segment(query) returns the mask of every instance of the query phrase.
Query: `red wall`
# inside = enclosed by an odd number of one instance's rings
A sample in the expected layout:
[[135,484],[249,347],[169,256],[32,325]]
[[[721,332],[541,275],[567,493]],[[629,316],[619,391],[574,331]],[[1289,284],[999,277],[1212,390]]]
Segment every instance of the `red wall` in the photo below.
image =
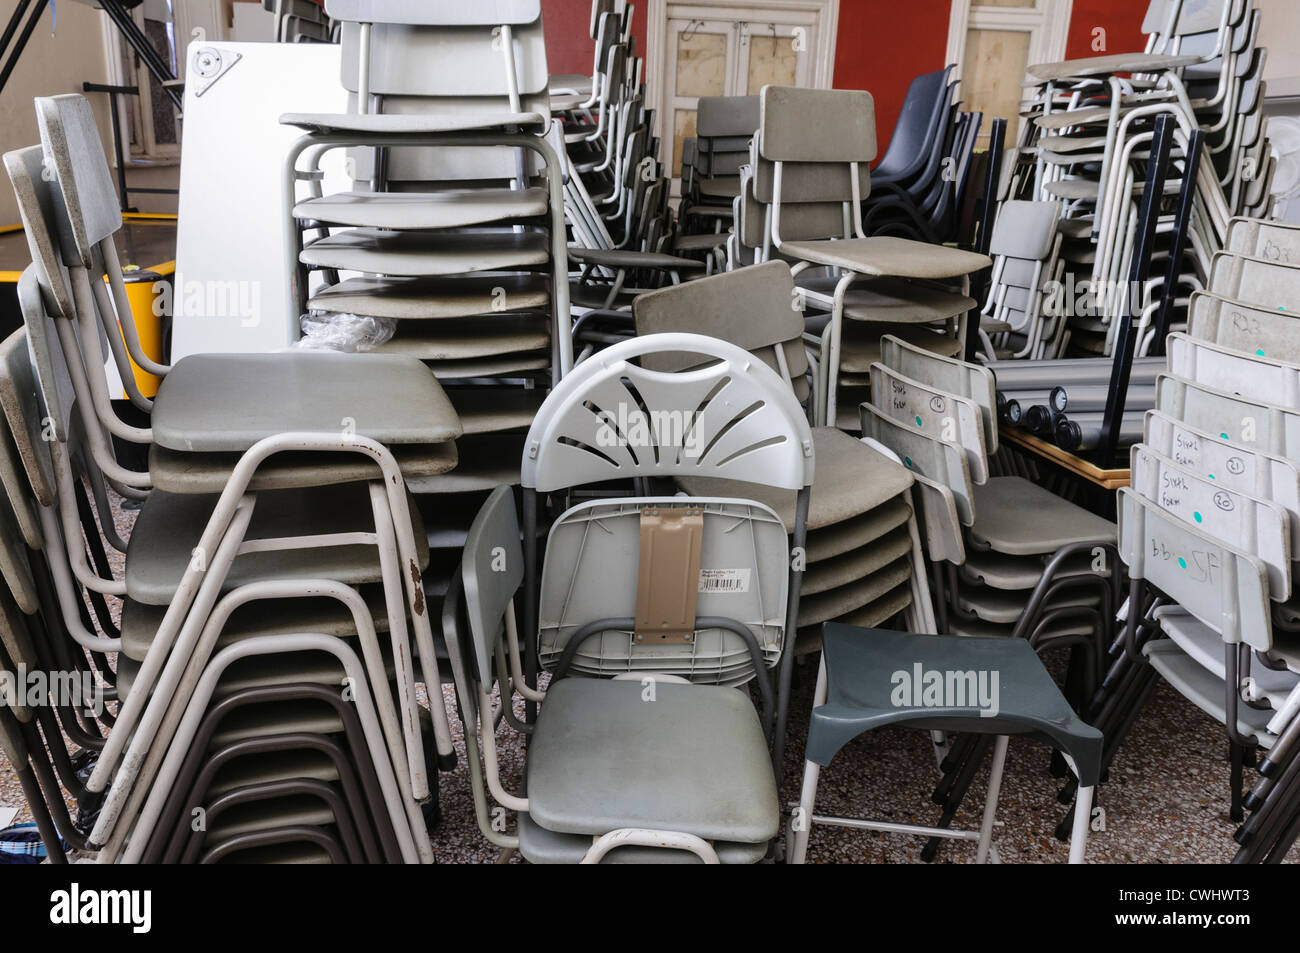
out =
[[[841,0],[833,81],[836,88],[868,89],[875,97],[880,153],[885,150],[909,84],[915,76],[944,67],[951,0]],[[1100,55],[1092,49],[1094,28],[1105,28],[1106,53],[1142,50],[1144,40],[1140,27],[1147,4],[1138,0],[1074,0],[1067,51],[1070,58]],[[589,73],[591,67],[590,0],[543,0],[549,70],[553,73]],[[639,55],[645,55],[646,2],[634,3],[633,30]]]

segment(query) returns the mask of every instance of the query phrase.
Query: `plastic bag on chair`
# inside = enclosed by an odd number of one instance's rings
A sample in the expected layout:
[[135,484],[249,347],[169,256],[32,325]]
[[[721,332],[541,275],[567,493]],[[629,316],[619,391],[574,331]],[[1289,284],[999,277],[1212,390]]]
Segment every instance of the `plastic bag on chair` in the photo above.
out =
[[296,343],[296,347],[310,349],[327,349],[345,352],[356,352],[373,350],[390,340],[395,335],[396,321],[391,318],[360,316],[348,313],[310,314],[300,316],[301,337]]

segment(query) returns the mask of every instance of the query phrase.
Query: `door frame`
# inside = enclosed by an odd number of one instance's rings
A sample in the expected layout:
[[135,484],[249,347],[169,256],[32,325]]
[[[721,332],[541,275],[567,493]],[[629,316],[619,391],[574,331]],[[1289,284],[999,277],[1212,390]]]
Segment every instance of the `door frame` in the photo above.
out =
[[661,70],[666,47],[668,11],[670,5],[687,5],[717,9],[724,18],[753,12],[758,20],[763,10],[813,12],[819,15],[819,27],[814,48],[814,66],[812,76],[813,88],[832,88],[838,26],[839,0],[647,0],[647,47],[645,55],[647,70],[646,95],[647,107],[656,110],[657,132],[663,142],[665,121],[661,104],[664,77],[656,74]]
[[957,65],[956,78],[960,78],[962,59],[964,55],[969,28],[1033,33],[1039,27],[1046,27],[1035,41],[1031,39],[1028,64],[1060,61],[1064,59],[1072,16],[1073,0],[1039,0],[1044,5],[1042,9],[1017,7],[984,7],[973,15],[971,6],[979,6],[978,0],[951,0],[946,62]]

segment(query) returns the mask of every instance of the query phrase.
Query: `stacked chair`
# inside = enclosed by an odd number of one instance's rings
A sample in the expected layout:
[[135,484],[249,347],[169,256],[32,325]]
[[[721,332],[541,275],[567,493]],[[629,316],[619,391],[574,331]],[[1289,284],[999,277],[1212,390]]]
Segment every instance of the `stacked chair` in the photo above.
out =
[[[800,293],[809,309],[823,312],[825,317],[809,319],[818,375],[816,423],[837,426],[841,404],[855,408],[869,390],[869,366],[878,359],[881,335],[896,332],[921,346],[951,356],[963,351],[966,313],[975,303],[967,296],[970,275],[991,264],[985,255],[891,236],[865,236],[860,205],[870,191],[869,163],[876,155],[874,107],[870,93],[767,86],[761,93],[761,123],[754,147],[753,188],[758,203],[764,205],[764,246],[792,261],[797,282],[805,272],[831,272],[816,282],[800,283]],[[806,134],[811,122],[828,132],[817,137]],[[855,290],[866,292],[860,306],[850,297]],[[838,211],[837,226],[827,228]]]
[[[602,10],[598,4],[593,6],[593,22],[597,24],[597,57],[604,65],[595,77],[596,102],[567,112],[562,108],[565,146],[565,206],[572,242],[567,253],[575,268],[571,274],[570,297],[575,312],[626,311],[637,293],[680,281],[713,266],[712,247],[726,241],[724,236],[693,249],[710,255],[707,262],[681,255],[675,247],[676,220],[669,202],[671,186],[657,157],[660,144],[653,134],[654,116],[644,105],[643,61],[632,54],[629,5],[621,14]],[[552,107],[568,105],[563,98],[552,98]]]
[[[553,133],[542,23],[536,0],[476,7],[450,2],[368,5],[331,1],[326,8],[342,26],[342,81],[351,96],[349,114],[283,116],[282,122],[307,130],[289,151],[285,166],[298,184],[290,220],[295,288],[291,314],[307,313],[326,345],[352,349],[348,328],[378,324],[392,331],[368,351],[420,359],[442,383],[462,424],[455,470],[412,480],[434,554],[427,582],[431,600],[444,593],[472,514],[496,484],[517,482],[522,438],[545,392],[571,364],[565,216],[563,149]],[[318,177],[323,154],[346,148],[353,190],[323,195]]]
[[990,239],[989,253],[994,262],[986,301],[981,312],[980,335],[983,355],[987,361],[1025,358],[1033,360],[1060,357],[1068,338],[1065,326],[1064,287],[1061,282],[1064,265],[1059,258],[1061,238],[1057,228],[1061,206],[1054,202],[1009,201],[1001,204]]
[[262,0],[263,8],[274,15],[274,34],[276,42],[332,42],[336,39],[334,25],[321,5],[310,0]]
[[[1122,741],[1157,679],[1162,679],[1226,727],[1232,768],[1231,816],[1241,821],[1246,807],[1252,812],[1237,832],[1238,862],[1279,862],[1297,837],[1296,712],[1300,707],[1300,668],[1292,643],[1300,625],[1293,584],[1300,500],[1300,368],[1292,312],[1300,269],[1286,263],[1300,248],[1300,230],[1271,221],[1235,219],[1230,225],[1225,251],[1215,257],[1208,289],[1191,297],[1188,331],[1169,336],[1167,372],[1158,379],[1155,409],[1147,415],[1144,440],[1132,449],[1132,487],[1120,491],[1120,550],[1131,579],[1124,637],[1114,656],[1112,675],[1094,705],[1107,735],[1107,761]],[[1258,785],[1244,798],[1244,771],[1262,750]]]
[[[882,340],[881,360],[872,366],[872,401],[861,406],[862,435],[899,457],[922,489],[925,534],[934,571],[935,613],[939,631],[974,638],[1026,639],[1036,648],[1068,648],[1072,656],[1065,688],[1072,704],[1082,712],[1101,679],[1100,663],[1108,646],[1121,586],[1114,525],[1022,477],[993,475],[988,455],[997,449],[997,416],[993,375],[984,367],[940,356],[893,337]],[[934,799],[945,808],[941,826],[950,822],[988,743],[962,739],[943,761],[945,776]],[[933,857],[938,842],[933,840],[924,856]]]
[[751,144],[759,124],[759,96],[700,97],[697,111],[696,136],[690,140],[690,149],[684,151],[681,170],[682,195],[681,210],[682,233],[674,246],[678,252],[706,251],[725,258],[726,233],[734,222],[734,205],[741,193],[741,170],[750,163]]
[[[781,823],[772,742],[778,738],[790,681],[790,635],[799,609],[801,576],[787,543],[785,523],[771,507],[724,490],[742,476],[796,496],[793,542],[803,546],[815,460],[813,435],[785,379],[733,344],[698,335],[672,333],[620,342],[583,361],[546,399],[530,431],[523,466],[523,520],[509,487],[494,492],[471,526],[457,587],[443,605],[446,640],[453,661],[479,826],[487,840],[537,863],[655,862],[753,863],[768,856]],[[499,718],[528,731],[527,791],[506,791],[499,774],[496,735]],[[568,498],[548,534],[541,562],[533,544],[539,503],[549,497]],[[671,495],[673,478],[688,475],[712,486],[708,495]],[[516,694],[539,707],[536,721],[521,727],[511,712]],[[495,804],[516,815],[514,834],[494,824]],[[538,659],[550,675],[544,690],[527,671],[528,659]],[[598,489],[631,479],[638,488],[634,496]],[[749,686],[760,696],[760,710],[735,686]],[[664,369],[661,358],[686,367]]]
[[[1125,284],[1137,227],[1136,212],[1145,184],[1140,174],[1156,118],[1164,114],[1176,122],[1174,160],[1180,179],[1191,180],[1191,198],[1184,218],[1167,213],[1160,218],[1158,257],[1176,259],[1167,265],[1168,277],[1152,282],[1158,293],[1171,294],[1181,316],[1189,292],[1204,286],[1212,257],[1223,245],[1232,215],[1260,215],[1267,211],[1273,166],[1262,124],[1264,50],[1257,47],[1259,15],[1247,0],[1213,0],[1204,4],[1180,0],[1151,0],[1142,28],[1150,36],[1145,52],[1030,66],[1029,73],[1040,83],[1032,90],[1008,194],[1011,198],[1062,202],[1062,256],[1072,286],[1090,287],[1097,299],[1090,313],[1070,317],[1071,352],[1086,355],[1112,353],[1116,321],[1126,295],[1115,291]],[[1174,180],[1166,183],[1167,194],[1177,194],[1184,184]],[[1171,279],[1175,287],[1166,292],[1160,286]]]
[[[168,367],[144,354],[135,331],[113,242],[121,226],[111,178],[89,107],[80,95],[36,100],[42,145],[5,155],[34,261],[20,282],[24,329],[6,345],[6,367],[20,400],[5,406],[10,436],[23,450],[53,598],[43,620],[92,653],[116,652],[119,708],[82,787],[83,842],[105,862],[147,859],[432,861],[427,821],[435,816],[436,771],[455,765],[422,570],[430,564],[425,532],[405,479],[433,477],[454,467],[461,421],[434,377],[411,356],[294,351],[269,355],[198,355]],[[105,494],[95,491],[99,527],[89,532],[79,471],[143,503],[128,545],[118,537]],[[114,413],[104,377],[104,354],[114,361],[132,402],[148,413],[148,428],[130,427]],[[122,600],[122,629],[91,633],[78,588]],[[129,471],[113,458],[109,436],[149,446],[149,472]],[[88,558],[82,531],[125,552],[125,573],[115,577],[93,541]],[[133,383],[132,363],[164,378],[154,401],[143,398]],[[428,708],[419,702],[417,681],[426,688]]]

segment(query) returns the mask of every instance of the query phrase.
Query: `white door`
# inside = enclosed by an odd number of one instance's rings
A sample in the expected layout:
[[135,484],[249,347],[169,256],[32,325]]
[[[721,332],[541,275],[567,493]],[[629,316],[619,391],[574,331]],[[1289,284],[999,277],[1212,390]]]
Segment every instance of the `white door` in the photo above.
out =
[[662,68],[661,106],[658,117],[662,159],[673,173],[673,195],[679,194],[682,141],[695,135],[698,98],[707,96],[756,95],[764,85],[813,86],[820,19],[817,10],[750,9],[732,12],[725,8],[671,4],[668,8]]
[[954,0],[951,10],[948,46],[948,62],[958,64],[960,98],[966,110],[984,113],[980,137],[981,146],[987,143],[994,117],[1008,119],[1007,146],[1015,145],[1019,134],[1021,101],[1025,91],[1021,85],[1030,64],[1063,60],[1072,10],[1072,0]]

